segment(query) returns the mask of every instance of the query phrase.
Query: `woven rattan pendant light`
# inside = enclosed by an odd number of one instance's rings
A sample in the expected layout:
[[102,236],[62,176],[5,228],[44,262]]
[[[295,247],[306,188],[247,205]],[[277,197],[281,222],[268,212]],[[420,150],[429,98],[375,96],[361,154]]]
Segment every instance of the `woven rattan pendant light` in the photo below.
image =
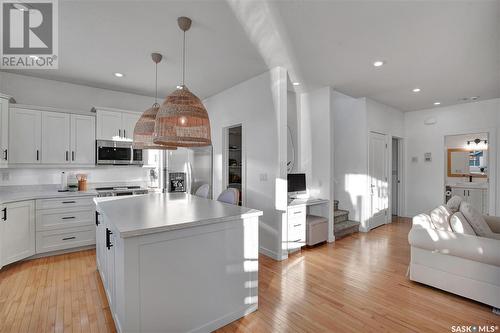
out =
[[157,144],[153,143],[153,136],[155,127],[155,123],[156,117],[159,111],[160,106],[157,102],[157,83],[158,73],[157,68],[158,64],[162,59],[162,55],[158,53],[152,53],[151,56],[152,59],[155,64],[155,103],[142,114],[140,118],[137,122],[134,129],[133,144],[134,148],[139,149],[164,149],[173,150],[177,149],[177,147]]
[[178,17],[178,24],[183,33],[183,64],[182,85],[178,86],[176,90],[168,96],[160,107],[155,124],[154,143],[167,146],[186,147],[198,147],[211,145],[211,137],[210,124],[208,114],[200,99],[188,90],[184,83],[185,79],[185,33],[191,26],[191,19],[186,17]]

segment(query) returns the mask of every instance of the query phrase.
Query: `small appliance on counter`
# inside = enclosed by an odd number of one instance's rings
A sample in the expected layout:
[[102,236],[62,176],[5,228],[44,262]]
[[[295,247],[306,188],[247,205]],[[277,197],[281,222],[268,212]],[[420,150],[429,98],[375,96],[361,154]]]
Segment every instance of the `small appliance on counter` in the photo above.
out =
[[169,173],[169,192],[186,192],[186,173],[182,172],[177,172],[173,173]]

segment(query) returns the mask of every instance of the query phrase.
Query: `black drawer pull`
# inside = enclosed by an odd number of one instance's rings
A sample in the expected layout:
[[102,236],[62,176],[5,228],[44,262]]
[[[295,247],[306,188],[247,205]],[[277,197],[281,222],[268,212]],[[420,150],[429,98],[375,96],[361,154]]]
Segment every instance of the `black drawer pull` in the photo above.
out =
[[4,151],[4,160],[7,161],[8,159],[8,151],[6,148]]
[[293,227],[298,227],[302,225],[303,224],[297,224],[293,225]]
[[6,206],[3,210],[2,208],[3,216],[3,221],[6,221],[7,219],[7,208]]
[[63,220],[71,219],[75,219],[77,217],[73,216],[68,216],[70,217],[62,217]]
[[61,203],[66,204],[76,203],[76,201],[64,201]]
[[303,212],[301,211],[297,211],[292,214],[299,214]]
[[100,223],[99,220],[99,217],[100,213],[96,211],[95,214],[95,223],[97,227]]
[[301,239],[298,239],[291,242],[295,242],[296,243],[301,241]]
[[110,249],[113,245],[114,244],[111,244],[110,236],[112,233],[107,227],[106,230],[106,246],[109,251]]
[[70,237],[67,237],[62,239],[63,241],[75,239],[77,238],[74,236]]

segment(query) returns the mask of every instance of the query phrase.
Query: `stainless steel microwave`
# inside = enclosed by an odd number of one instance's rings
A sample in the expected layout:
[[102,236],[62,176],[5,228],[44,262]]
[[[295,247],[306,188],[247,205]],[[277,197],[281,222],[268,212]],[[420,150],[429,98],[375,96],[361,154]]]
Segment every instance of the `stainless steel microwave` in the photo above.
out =
[[129,141],[96,140],[96,164],[101,165],[144,165],[143,157],[143,153],[142,149],[134,149],[131,141]]

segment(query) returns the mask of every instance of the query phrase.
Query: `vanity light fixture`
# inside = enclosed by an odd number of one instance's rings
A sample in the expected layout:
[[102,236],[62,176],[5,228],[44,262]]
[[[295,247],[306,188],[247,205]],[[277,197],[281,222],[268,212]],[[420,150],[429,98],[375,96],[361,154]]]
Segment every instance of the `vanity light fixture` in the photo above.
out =
[[183,32],[182,84],[166,98],[161,106],[156,118],[153,142],[162,145],[180,147],[198,147],[211,145],[211,134],[210,123],[208,113],[200,99],[195,95],[189,91],[185,84],[185,52],[186,54],[185,39],[186,32],[191,28],[192,21],[189,17],[178,17],[178,26]]
[[484,142],[485,146],[488,142],[487,140],[482,140],[478,138],[477,138],[473,140],[468,140],[467,143],[468,147],[469,145],[470,147],[471,143],[476,143],[474,144],[478,145],[482,142]]

